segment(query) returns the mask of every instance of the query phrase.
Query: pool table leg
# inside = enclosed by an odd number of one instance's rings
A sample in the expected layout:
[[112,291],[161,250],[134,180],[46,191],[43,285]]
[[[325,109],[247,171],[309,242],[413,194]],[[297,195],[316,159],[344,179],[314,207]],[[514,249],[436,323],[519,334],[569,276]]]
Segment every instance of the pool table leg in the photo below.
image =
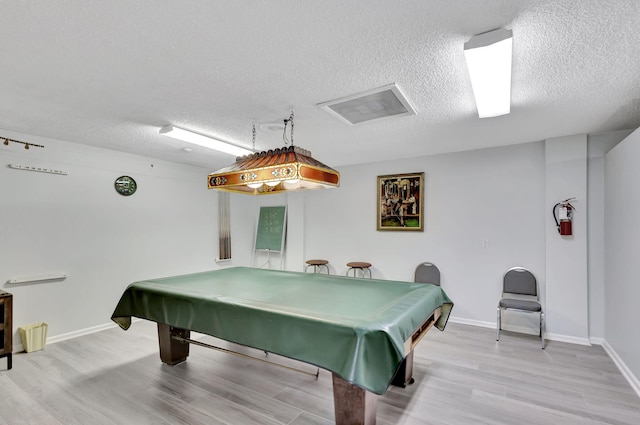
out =
[[350,383],[333,373],[333,386],[335,417],[336,425],[375,425],[376,421],[377,395]]
[[411,351],[403,360],[398,369],[392,380],[392,385],[404,388],[406,385],[413,384],[414,380],[412,376],[413,368],[413,351]]
[[174,365],[185,361],[189,354],[189,344],[177,341],[171,338],[175,335],[185,338],[190,338],[190,332],[191,331],[173,327],[167,324],[157,323],[158,331],[160,357],[163,362],[169,365]]

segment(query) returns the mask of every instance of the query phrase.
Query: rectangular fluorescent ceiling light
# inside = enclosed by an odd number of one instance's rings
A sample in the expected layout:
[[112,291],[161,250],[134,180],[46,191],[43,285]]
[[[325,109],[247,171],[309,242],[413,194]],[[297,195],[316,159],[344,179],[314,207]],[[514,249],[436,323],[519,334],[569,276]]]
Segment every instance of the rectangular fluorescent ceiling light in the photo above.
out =
[[161,134],[172,138],[201,146],[236,156],[242,156],[252,154],[253,151],[213,138],[186,130],[178,128],[172,125],[166,125],[160,129],[159,134]]
[[512,31],[501,28],[474,36],[464,44],[464,52],[471,81],[478,112],[479,118],[494,117],[510,113],[511,64],[512,60]]
[[407,115],[416,115],[415,111],[395,83],[387,86],[350,96],[318,104],[318,106],[347,123],[353,125],[372,120],[389,117],[397,117]]

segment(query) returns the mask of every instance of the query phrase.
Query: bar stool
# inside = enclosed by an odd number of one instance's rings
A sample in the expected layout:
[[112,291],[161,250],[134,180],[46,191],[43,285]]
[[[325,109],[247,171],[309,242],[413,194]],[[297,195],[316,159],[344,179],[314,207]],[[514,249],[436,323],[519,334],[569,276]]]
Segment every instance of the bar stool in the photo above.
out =
[[356,270],[361,270],[363,278],[364,276],[365,278],[365,270],[368,272],[370,280],[372,276],[370,268],[372,266],[371,263],[365,262],[350,262],[346,264],[349,268],[347,271],[346,275],[349,276],[349,272],[353,269],[353,276],[355,279],[356,275]]
[[309,267],[313,267],[314,269],[314,273],[318,273],[320,267],[324,267],[326,270],[327,274],[331,274],[328,265],[329,260],[317,259],[312,259],[306,261],[307,266],[305,268],[305,273]]

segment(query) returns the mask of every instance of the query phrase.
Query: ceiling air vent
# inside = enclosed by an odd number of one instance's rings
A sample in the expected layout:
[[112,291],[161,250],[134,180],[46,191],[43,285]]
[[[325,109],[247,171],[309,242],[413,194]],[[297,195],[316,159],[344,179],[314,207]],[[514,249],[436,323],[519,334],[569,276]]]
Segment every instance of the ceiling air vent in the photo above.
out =
[[391,117],[397,117],[407,115],[416,115],[415,111],[404,96],[400,90],[395,84],[386,86],[362,93],[326,102],[317,105],[347,123],[353,125],[376,119]]

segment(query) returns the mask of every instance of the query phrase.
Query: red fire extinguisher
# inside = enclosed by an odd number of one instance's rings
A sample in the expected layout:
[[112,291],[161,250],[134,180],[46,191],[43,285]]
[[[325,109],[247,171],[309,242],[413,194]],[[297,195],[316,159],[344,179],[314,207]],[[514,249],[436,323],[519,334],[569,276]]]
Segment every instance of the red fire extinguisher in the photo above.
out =
[[568,236],[572,235],[572,219],[575,208],[571,205],[570,201],[575,200],[575,198],[569,198],[556,204],[553,208],[553,214],[556,224],[558,230],[561,236]]

